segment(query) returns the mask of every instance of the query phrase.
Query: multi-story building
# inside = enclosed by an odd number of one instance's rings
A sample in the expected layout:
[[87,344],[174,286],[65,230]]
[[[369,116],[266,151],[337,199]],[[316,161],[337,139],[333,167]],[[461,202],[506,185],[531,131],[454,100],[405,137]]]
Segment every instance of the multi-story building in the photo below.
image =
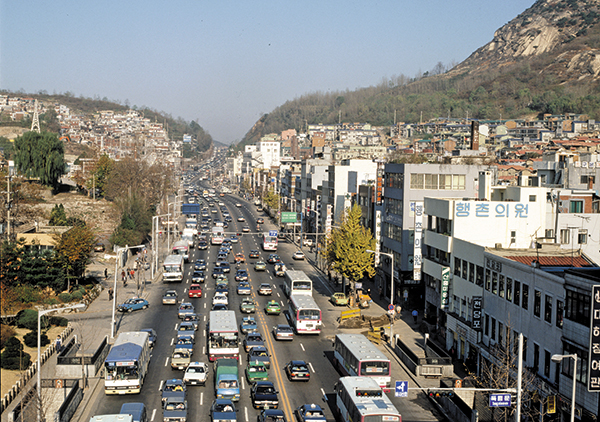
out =
[[[421,306],[424,287],[420,280],[421,255],[421,237],[419,232],[415,233],[415,227],[422,224],[422,215],[419,214],[425,197],[472,197],[478,193],[479,172],[490,167],[478,165],[400,164],[385,164],[385,178],[381,238],[381,251],[394,255],[394,281],[395,299],[407,306]],[[382,256],[378,280],[379,286],[384,296],[391,298],[391,259]]]

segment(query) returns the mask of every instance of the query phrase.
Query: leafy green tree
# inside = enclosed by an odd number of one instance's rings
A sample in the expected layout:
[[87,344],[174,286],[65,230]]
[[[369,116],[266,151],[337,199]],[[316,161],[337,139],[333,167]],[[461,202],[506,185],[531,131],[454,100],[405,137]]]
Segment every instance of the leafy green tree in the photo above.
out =
[[68,277],[81,277],[90,261],[93,247],[96,241],[96,236],[86,225],[75,225],[69,230],[60,235],[57,240],[57,246],[55,250],[58,262],[60,262]]
[[279,210],[280,198],[279,194],[275,193],[273,189],[269,189],[266,193],[263,199],[264,204],[266,205],[271,209],[277,211]]
[[50,214],[50,219],[48,224],[51,226],[67,226],[67,219],[64,207],[62,203],[54,206]]
[[365,251],[375,249],[375,240],[372,235],[370,230],[361,225],[361,207],[355,204],[352,208],[346,210],[339,228],[333,229],[326,246],[326,256],[332,268],[347,278],[354,282],[362,279],[365,275],[371,277],[375,276],[375,270],[373,264],[373,254]]
[[100,197],[104,196],[106,185],[109,177],[114,167],[114,161],[108,155],[104,154],[99,157],[93,169],[90,173],[89,177],[86,183],[86,188],[90,191],[95,187]]
[[15,151],[14,156],[17,169],[26,176],[32,178],[38,178],[43,185],[51,186],[55,191],[58,187],[60,178],[65,173],[64,146],[55,133],[46,132],[40,133],[30,131],[15,139]]
[[27,369],[31,363],[31,356],[23,351],[23,345],[19,339],[15,337],[11,337],[6,342],[4,350],[1,355],[0,360],[2,369],[21,370]]

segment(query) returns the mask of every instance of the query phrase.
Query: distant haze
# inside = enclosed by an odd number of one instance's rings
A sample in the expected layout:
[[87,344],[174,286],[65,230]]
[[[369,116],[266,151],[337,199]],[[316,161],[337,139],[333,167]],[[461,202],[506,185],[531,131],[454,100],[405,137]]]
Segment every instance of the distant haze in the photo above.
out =
[[462,61],[478,48],[492,39],[494,31],[531,6],[534,0],[397,1],[226,1],[193,0],[170,2],[154,0],[111,1],[97,2],[60,0],[55,2],[39,1],[3,1],[0,6],[0,88],[12,91],[60,93],[70,92],[77,96],[106,98],[130,105],[145,106],[188,120],[195,120],[218,141],[226,144],[239,141],[262,114],[267,113],[286,101],[313,91],[344,91],[378,84],[382,79],[401,74],[412,76],[433,69],[438,62],[448,65]]

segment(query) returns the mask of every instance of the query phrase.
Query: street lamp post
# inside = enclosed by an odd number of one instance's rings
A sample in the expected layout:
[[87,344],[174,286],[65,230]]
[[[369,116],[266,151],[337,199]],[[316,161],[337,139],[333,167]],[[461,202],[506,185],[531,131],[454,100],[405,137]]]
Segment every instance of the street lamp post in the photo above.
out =
[[[394,307],[394,268],[395,270],[394,263],[394,255],[390,253],[382,252],[380,250],[379,254],[385,255],[391,258],[391,280],[390,303],[390,307]],[[393,334],[393,329],[394,315],[395,314],[391,313],[390,336],[390,344],[392,344]],[[372,250],[366,250],[366,252],[373,253],[377,253]]]
[[[113,299],[112,309],[111,328],[111,339],[115,338],[114,337],[115,331],[115,320],[116,320],[115,316],[117,297],[117,280],[120,255],[123,251],[127,252],[130,249],[145,247],[145,245],[139,245],[135,246],[126,246],[123,248],[118,248],[116,252],[115,268],[114,285],[113,292],[114,290]],[[127,278],[128,274],[125,275]]]
[[61,310],[72,309],[78,309],[85,308],[85,304],[81,303],[77,303],[79,304],[63,307],[44,310],[38,310],[38,321],[37,344],[37,393],[38,397],[37,420],[39,422],[41,422],[41,412],[42,400],[41,391],[42,393],[41,384],[41,317],[46,314],[57,311]]
[[[175,223],[176,219],[176,210],[175,205],[179,203],[180,201],[176,199],[173,203],[169,203],[167,204],[168,218],[167,238],[168,243],[167,248],[168,251],[170,251],[170,241],[171,221],[171,214],[173,217],[173,223]],[[173,210],[173,214],[169,213],[170,205],[174,205]],[[175,198],[179,197],[175,196]]]
[[556,354],[551,356],[551,360],[557,363],[561,362],[565,358],[572,358],[574,361],[573,369],[572,392],[572,396],[571,411],[570,422],[574,422],[575,418],[575,410],[576,388],[577,361],[578,357],[577,354],[570,354],[564,355]]
[[155,272],[158,266],[158,246],[156,233],[158,232],[158,219],[162,217],[168,216],[170,214],[163,214],[159,215],[153,216],[153,220],[152,243],[153,244],[152,251],[152,268],[151,270],[152,278],[154,278]]

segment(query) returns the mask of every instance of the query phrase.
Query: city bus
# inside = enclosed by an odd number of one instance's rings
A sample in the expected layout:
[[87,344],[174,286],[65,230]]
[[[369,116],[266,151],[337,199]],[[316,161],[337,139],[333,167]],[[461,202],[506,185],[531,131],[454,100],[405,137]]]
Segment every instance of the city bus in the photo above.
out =
[[390,360],[374,345],[362,334],[337,334],[334,343],[334,363],[343,375],[373,378],[378,385],[388,392],[391,384],[390,367]]
[[189,249],[189,245],[187,240],[179,240],[174,243],[172,250],[172,254],[177,255],[182,255],[184,259],[185,262],[188,262],[189,258],[189,254],[188,249]]
[[184,274],[184,257],[181,255],[168,255],[163,264],[163,283],[182,282]]
[[319,334],[321,330],[322,320],[321,311],[312,296],[304,294],[298,295],[291,295],[289,302],[289,314],[293,327],[298,334]]
[[300,294],[312,296],[312,281],[303,271],[291,270],[287,270],[285,273],[283,288],[284,293],[289,297],[292,295],[300,295]]
[[105,395],[120,394],[135,394],[140,393],[145,378],[148,372],[149,364],[151,355],[149,337],[149,332],[126,332],[119,334],[108,355],[105,360]]
[[277,249],[278,241],[277,236],[270,236],[269,233],[263,233],[262,246],[263,250],[266,251],[276,251]]
[[401,422],[402,418],[399,412],[388,397],[374,379],[366,377],[350,377],[340,377],[334,387],[334,392],[336,396],[336,407],[340,422]]
[[208,356],[210,361],[214,361],[220,358],[230,358],[239,359],[239,339],[238,326],[234,310],[221,310],[219,311],[210,311],[209,315],[208,332]]
[[216,226],[212,228],[211,243],[213,245],[220,245],[223,243],[224,239],[224,234],[223,227],[218,227]]

